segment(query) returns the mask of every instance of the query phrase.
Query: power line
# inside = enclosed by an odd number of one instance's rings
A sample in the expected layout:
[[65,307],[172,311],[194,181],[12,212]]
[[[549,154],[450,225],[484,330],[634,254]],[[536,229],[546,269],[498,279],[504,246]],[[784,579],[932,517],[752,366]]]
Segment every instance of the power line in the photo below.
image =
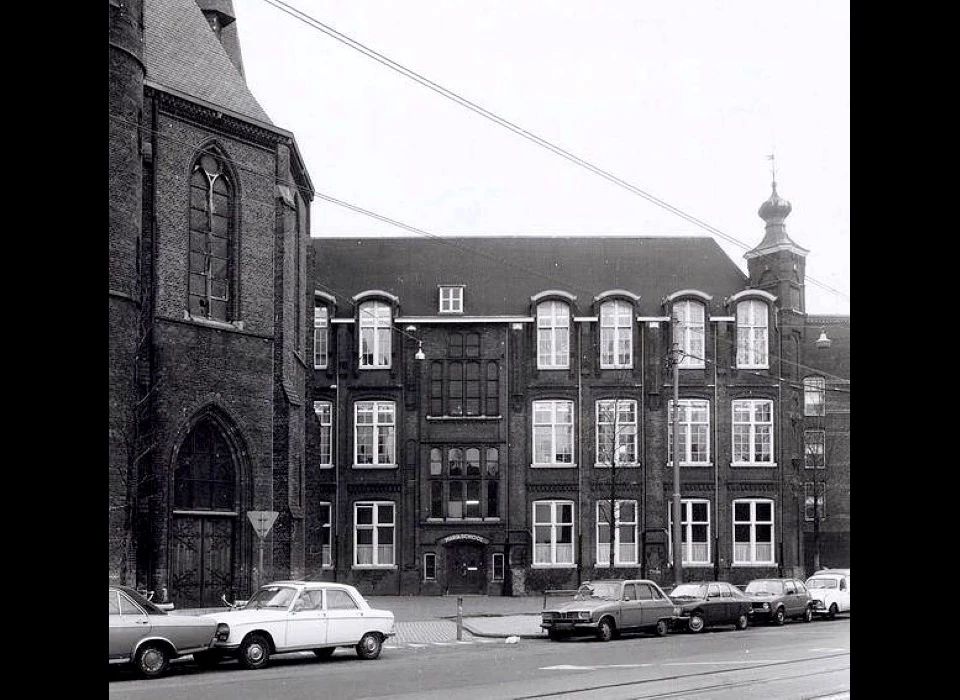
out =
[[[679,217],[748,251],[753,247],[628,182],[515,124],[404,66],[280,0],[263,0],[269,4],[309,26],[325,34],[425,87],[573,163],[637,195]],[[847,294],[811,277],[806,278],[813,284],[848,299]]]

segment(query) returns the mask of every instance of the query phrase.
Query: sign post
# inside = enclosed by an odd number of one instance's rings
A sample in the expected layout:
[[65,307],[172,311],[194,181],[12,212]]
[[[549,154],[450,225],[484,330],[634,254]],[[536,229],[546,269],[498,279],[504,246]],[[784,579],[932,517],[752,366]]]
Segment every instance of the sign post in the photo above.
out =
[[278,517],[278,512],[274,511],[248,511],[247,514],[259,539],[259,566],[257,572],[257,581],[256,588],[259,589],[263,570],[263,550],[264,540]]

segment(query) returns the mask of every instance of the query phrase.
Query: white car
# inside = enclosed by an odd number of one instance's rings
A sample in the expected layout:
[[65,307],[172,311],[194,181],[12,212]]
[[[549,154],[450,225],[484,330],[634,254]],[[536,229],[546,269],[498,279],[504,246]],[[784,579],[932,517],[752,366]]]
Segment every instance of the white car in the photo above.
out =
[[212,649],[194,654],[195,663],[205,667],[213,665],[228,657],[236,658],[247,670],[265,667],[271,655],[295,651],[313,651],[318,658],[329,658],[337,647],[353,647],[360,659],[378,659],[384,640],[395,634],[394,614],[390,611],[373,609],[354,586],[329,582],[279,581],[262,586],[241,608],[201,616],[217,622]]
[[806,585],[814,600],[813,613],[818,616],[825,616],[830,619],[834,619],[838,613],[850,613],[850,569],[826,569],[817,572],[806,580]]

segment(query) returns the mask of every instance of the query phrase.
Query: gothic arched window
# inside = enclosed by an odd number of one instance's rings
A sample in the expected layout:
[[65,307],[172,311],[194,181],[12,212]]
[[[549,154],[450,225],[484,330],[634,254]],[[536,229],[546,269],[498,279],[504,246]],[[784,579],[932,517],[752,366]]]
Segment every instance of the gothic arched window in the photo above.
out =
[[175,475],[174,508],[181,510],[202,510],[233,511],[235,507],[236,476],[232,452],[220,427],[211,419],[205,418],[195,425],[179,450]]
[[225,159],[216,152],[206,151],[194,163],[190,177],[188,311],[191,316],[223,321],[232,320],[233,286],[232,252],[233,247],[235,186],[225,168]]

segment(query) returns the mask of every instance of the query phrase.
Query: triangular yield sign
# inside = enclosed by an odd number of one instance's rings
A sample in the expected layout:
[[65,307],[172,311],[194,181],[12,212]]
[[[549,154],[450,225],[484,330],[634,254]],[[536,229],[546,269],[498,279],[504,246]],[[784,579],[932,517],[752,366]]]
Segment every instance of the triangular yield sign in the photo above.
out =
[[260,538],[264,538],[272,527],[278,516],[278,512],[274,511],[248,511],[247,514],[257,534]]

